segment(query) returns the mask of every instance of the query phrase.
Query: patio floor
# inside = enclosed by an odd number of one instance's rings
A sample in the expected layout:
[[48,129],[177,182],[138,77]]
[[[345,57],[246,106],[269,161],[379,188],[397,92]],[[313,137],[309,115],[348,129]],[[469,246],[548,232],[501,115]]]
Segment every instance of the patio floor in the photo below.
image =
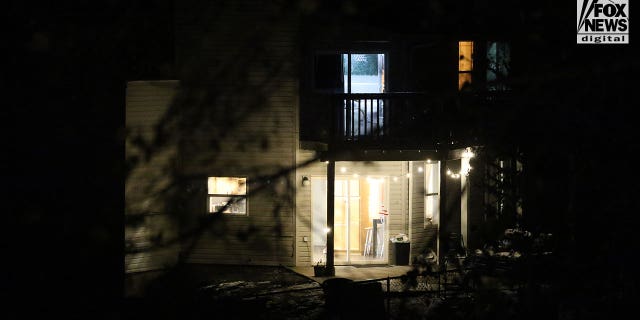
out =
[[362,281],[373,280],[397,277],[407,274],[407,272],[411,270],[412,266],[370,266],[365,265],[361,266],[335,266],[335,276],[329,277],[314,277],[314,270],[312,266],[304,266],[286,267],[290,270],[317,282],[321,284],[327,279],[336,278],[345,278],[356,281]]

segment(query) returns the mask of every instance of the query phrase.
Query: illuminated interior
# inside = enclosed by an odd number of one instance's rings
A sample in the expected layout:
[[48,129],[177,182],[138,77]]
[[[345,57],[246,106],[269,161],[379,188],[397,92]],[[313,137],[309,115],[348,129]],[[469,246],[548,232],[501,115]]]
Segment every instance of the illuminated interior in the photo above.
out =
[[207,182],[208,192],[208,212],[213,213],[220,212],[230,214],[236,214],[243,215],[247,214],[246,195],[246,178],[236,177],[209,177]]
[[458,46],[459,50],[459,64],[458,68],[459,74],[459,85],[458,89],[461,90],[472,83],[473,59],[473,41],[460,41]]
[[[385,245],[388,240],[388,217],[387,206],[389,177],[377,176],[371,176],[350,172],[350,168],[344,167],[340,169],[341,175],[336,176],[335,184],[334,223],[334,258],[335,264],[358,264],[387,263],[387,249]],[[326,261],[326,177],[312,177],[312,200],[313,232],[312,237],[314,261]]]

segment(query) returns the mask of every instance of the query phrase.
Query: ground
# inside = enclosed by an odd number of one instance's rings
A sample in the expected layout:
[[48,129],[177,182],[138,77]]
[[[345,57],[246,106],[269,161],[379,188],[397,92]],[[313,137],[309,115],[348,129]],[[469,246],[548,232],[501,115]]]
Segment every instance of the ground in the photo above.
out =
[[194,319],[207,318],[214,315],[226,314],[233,318],[274,319],[320,319],[324,317],[324,292],[318,283],[306,277],[297,274],[283,267],[247,266],[217,266],[189,265],[164,276],[157,272],[149,272],[127,276],[127,285],[130,289],[126,298],[128,319],[152,314],[161,318],[185,317]]
[[[407,319],[519,319],[516,312],[520,309],[518,298],[521,294],[514,290],[505,290],[489,285],[473,293],[453,292],[443,295],[424,288],[412,289],[406,286],[402,279],[391,279],[389,286],[389,295],[386,291],[386,282],[359,282],[357,287],[321,285],[309,278],[298,274],[284,267],[188,265],[162,276],[158,271],[128,275],[127,285],[130,289],[127,295],[125,314],[127,319],[151,318],[156,319],[207,319],[225,317],[237,319],[334,319],[343,311],[343,318]],[[345,310],[331,306],[345,305]]]

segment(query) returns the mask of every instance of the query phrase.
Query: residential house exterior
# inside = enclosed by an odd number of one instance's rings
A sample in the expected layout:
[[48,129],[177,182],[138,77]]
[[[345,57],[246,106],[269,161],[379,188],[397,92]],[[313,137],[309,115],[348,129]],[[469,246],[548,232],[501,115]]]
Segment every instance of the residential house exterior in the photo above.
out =
[[518,47],[508,35],[475,31],[468,25],[451,31],[447,22],[436,23],[433,12],[415,13],[422,5],[392,7],[386,15],[408,15],[406,20],[375,15],[386,10],[358,2],[338,9],[316,2],[287,3],[251,1],[222,1],[215,4],[194,0],[174,3],[176,75],[165,80],[132,79],[127,85],[127,160],[137,159],[126,180],[126,204],[128,253],[125,259],[127,273],[157,269],[182,261],[192,263],[310,266],[320,262],[332,265],[398,264],[391,239],[401,234],[410,240],[410,261],[431,250],[441,257],[451,248],[450,238],[469,248],[480,248],[486,239],[482,230],[490,210],[512,214],[512,222],[523,215],[517,180],[523,169],[518,157],[496,157],[483,150],[501,133],[501,122],[490,117],[511,104],[509,78],[516,65]]

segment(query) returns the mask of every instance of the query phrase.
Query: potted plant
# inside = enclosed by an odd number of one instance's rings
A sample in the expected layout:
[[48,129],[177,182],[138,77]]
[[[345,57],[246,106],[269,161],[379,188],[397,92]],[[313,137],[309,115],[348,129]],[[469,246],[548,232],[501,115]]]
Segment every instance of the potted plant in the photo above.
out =
[[314,275],[315,277],[319,277],[326,276],[327,274],[327,269],[321,258],[314,266]]

